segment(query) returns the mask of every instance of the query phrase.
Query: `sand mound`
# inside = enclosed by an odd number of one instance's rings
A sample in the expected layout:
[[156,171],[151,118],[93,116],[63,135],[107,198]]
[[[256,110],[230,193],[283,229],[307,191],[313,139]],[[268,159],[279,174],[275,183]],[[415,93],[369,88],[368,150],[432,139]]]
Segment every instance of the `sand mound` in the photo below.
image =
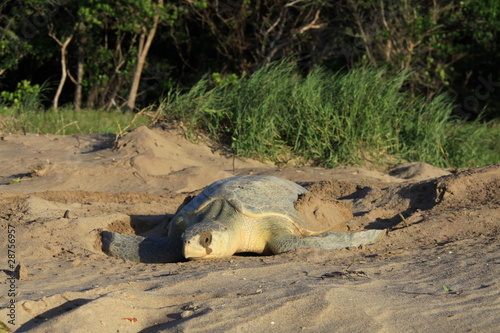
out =
[[422,180],[440,177],[451,174],[450,172],[428,164],[426,163],[419,162],[417,163],[406,163],[398,166],[388,173],[391,175],[404,179]]
[[335,231],[346,231],[348,230],[346,222],[353,218],[351,205],[341,201],[329,199],[325,199],[311,193],[306,193],[301,195],[295,203],[295,208],[298,212],[300,217],[305,221],[309,230],[314,232]]
[[[254,161],[226,158],[203,144],[190,143],[177,131],[140,128],[118,140],[114,150],[112,138],[101,136],[7,136],[0,143],[0,205],[2,264],[5,284],[0,304],[0,320],[18,332],[248,332],[271,331],[349,332],[358,331],[402,332],[497,332],[500,314],[499,261],[500,164],[466,170],[455,174],[423,164],[390,174],[350,167],[327,169],[309,167],[280,169]],[[323,218],[338,227],[353,230],[365,228],[386,228],[389,234],[379,243],[362,248],[334,250],[303,249],[273,256],[236,256],[220,260],[183,262],[170,264],[136,264],[108,257],[100,249],[99,232],[105,229],[131,234],[159,235],[189,192],[198,191],[215,179],[242,174],[271,174],[299,182],[313,193],[298,203],[315,218]],[[15,260],[27,270],[24,280],[10,280],[13,270],[5,257],[9,229],[15,228]],[[7,295],[13,282],[17,294],[14,298]],[[15,299],[15,309],[8,308],[11,299]]]

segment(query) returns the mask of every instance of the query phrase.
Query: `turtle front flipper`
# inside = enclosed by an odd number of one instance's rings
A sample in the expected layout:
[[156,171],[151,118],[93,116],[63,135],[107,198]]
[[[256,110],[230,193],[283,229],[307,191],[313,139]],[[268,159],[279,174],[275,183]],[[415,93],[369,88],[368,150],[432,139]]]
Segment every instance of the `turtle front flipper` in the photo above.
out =
[[269,243],[269,246],[272,252],[276,254],[300,248],[317,248],[330,250],[351,247],[356,247],[362,245],[366,245],[373,244],[379,241],[385,233],[385,230],[368,230],[354,233],[340,232],[326,232],[318,235],[308,236],[299,236],[291,234],[279,235],[271,239]]
[[158,263],[177,262],[183,260],[182,247],[181,240],[173,239],[168,237],[162,238],[147,238],[139,236],[134,236],[124,235],[112,232],[102,231],[102,250],[109,255],[122,259],[138,262],[147,263]]

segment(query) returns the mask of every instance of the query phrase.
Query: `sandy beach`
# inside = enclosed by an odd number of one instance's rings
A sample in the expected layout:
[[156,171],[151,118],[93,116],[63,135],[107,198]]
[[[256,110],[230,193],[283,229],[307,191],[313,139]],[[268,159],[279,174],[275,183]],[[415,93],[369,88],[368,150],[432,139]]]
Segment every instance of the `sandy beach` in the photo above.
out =
[[[196,142],[188,141],[181,130],[140,127],[118,139],[110,135],[55,136],[0,134],[0,260],[1,278],[0,320],[15,332],[389,332],[498,332],[500,325],[500,164],[462,170],[445,170],[423,163],[402,164],[386,172],[356,167],[321,168],[317,167],[280,167],[254,160],[237,158],[203,140]],[[319,197],[343,201],[352,207],[353,218],[342,227],[358,231],[368,226],[387,230],[387,235],[376,245],[337,250],[301,249],[273,256],[237,255],[230,258],[162,264],[133,263],[107,256],[101,251],[100,232],[104,230],[143,235],[161,223],[167,223],[187,196],[199,193],[204,187],[219,179],[246,174],[274,175],[297,182]]]

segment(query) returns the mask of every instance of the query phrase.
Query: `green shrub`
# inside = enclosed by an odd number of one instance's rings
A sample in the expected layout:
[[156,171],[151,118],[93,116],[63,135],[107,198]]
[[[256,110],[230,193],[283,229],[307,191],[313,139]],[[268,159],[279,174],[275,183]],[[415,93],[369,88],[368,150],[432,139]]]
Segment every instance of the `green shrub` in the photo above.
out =
[[15,91],[13,92],[4,91],[0,92],[0,108],[11,108],[15,109],[20,112],[28,110],[37,110],[41,108],[41,103],[45,97],[43,92],[46,90],[45,85],[37,85],[39,84],[31,85],[31,81],[23,80],[18,83]]

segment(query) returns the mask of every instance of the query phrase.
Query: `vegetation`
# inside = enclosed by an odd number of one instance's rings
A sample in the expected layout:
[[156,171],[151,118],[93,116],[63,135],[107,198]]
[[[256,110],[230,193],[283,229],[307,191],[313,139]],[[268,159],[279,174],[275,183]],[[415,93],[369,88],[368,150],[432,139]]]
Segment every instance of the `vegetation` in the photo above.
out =
[[102,133],[110,133],[121,134],[136,127],[149,124],[151,119],[143,114],[125,113],[115,110],[111,111],[95,110],[76,110],[68,108],[63,108],[56,112],[53,109],[48,111],[27,111],[19,112],[14,108],[2,108],[0,105],[0,133],[25,133],[50,134],[70,135],[77,134]]
[[500,123],[467,122],[452,115],[454,105],[447,95],[438,95],[430,101],[400,91],[411,74],[405,71],[389,76],[386,70],[363,67],[347,72],[332,73],[323,69],[316,69],[304,77],[292,67],[279,63],[258,71],[249,77],[219,85],[210,90],[208,79],[201,80],[188,93],[171,95],[160,108],[168,118],[182,121],[191,130],[205,130],[213,138],[230,145],[236,153],[243,156],[269,158],[283,162],[294,156],[301,156],[303,160],[328,167],[344,164],[359,164],[368,159],[380,163],[387,162],[388,157],[400,160],[424,161],[439,166],[472,166],[498,162],[500,158]]
[[491,119],[500,115],[500,65],[497,60],[500,56],[500,2],[496,0],[341,0],[337,1],[311,0],[212,1],[202,0],[98,0],[6,0],[0,6],[0,91],[14,91],[21,80],[27,80],[34,84],[48,83],[46,106],[58,107],[70,103],[76,108],[110,109],[115,108],[141,109],[157,102],[160,97],[172,88],[189,88],[206,73],[240,77],[284,58],[296,63],[306,72],[320,65],[330,70],[353,69],[363,65],[382,66],[394,73],[407,69],[411,73],[404,88],[429,100],[443,90],[453,95],[458,106],[454,112],[463,117],[475,118],[481,112]]
[[149,122],[143,115],[136,116],[138,110],[157,106],[167,119],[182,121],[192,130],[202,129],[243,156],[265,157],[284,162],[295,156],[320,165],[357,164],[367,160],[382,162],[388,158],[424,161],[441,166],[468,166],[499,162],[500,70],[500,2],[496,0],[382,0],[340,0],[335,2],[320,0],[207,1],[203,0],[82,0],[6,0],[0,6],[0,130],[66,134],[94,132],[118,132]]

